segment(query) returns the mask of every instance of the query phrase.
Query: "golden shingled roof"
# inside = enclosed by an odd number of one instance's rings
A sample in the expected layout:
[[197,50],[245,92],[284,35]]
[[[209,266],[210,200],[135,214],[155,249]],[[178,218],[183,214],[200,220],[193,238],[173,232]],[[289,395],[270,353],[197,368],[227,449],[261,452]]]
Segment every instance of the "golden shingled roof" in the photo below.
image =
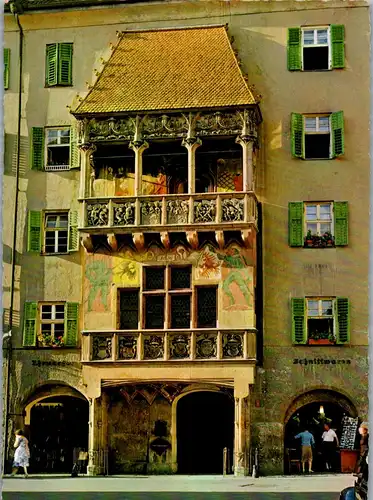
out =
[[225,26],[123,32],[116,47],[91,90],[75,110],[74,114],[114,113],[119,112],[223,107],[255,104],[255,100],[245,81],[230,43],[229,37]]

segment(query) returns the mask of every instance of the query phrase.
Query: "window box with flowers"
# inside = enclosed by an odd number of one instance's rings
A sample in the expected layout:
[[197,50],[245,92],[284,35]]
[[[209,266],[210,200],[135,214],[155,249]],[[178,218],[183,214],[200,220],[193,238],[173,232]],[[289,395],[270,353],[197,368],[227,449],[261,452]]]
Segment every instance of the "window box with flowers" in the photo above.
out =
[[305,239],[304,243],[304,247],[322,248],[329,247],[334,247],[335,243],[334,238],[330,231],[327,231],[321,234],[313,234],[311,230],[308,230]]

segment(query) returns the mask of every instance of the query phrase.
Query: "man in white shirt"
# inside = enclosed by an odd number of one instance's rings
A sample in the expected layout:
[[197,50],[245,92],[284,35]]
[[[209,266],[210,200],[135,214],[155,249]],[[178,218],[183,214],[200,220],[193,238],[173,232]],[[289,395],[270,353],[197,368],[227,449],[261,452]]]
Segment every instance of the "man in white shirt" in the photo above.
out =
[[335,457],[335,453],[336,449],[339,445],[339,441],[337,436],[334,430],[330,428],[329,424],[324,424],[324,431],[322,435],[322,443],[323,457],[325,462],[325,466],[327,471],[332,471]]

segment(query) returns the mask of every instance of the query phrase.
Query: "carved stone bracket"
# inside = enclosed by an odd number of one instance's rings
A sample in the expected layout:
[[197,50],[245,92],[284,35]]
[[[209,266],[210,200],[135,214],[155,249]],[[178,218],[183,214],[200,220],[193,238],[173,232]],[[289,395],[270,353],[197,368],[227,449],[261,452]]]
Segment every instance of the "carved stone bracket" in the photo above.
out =
[[186,234],[186,238],[188,242],[192,249],[197,250],[199,245],[198,233],[195,231],[187,231]]
[[82,235],[82,244],[86,251],[86,252],[91,253],[93,253],[94,249],[92,238],[90,234],[85,233],[85,234]]
[[160,238],[163,245],[165,249],[170,249],[171,244],[170,241],[169,233],[167,232],[161,232],[160,234]]
[[118,248],[118,242],[115,234],[113,233],[109,233],[107,236],[107,240],[110,247],[113,252],[117,252]]
[[218,244],[220,250],[223,250],[225,245],[224,231],[222,231],[218,230],[220,231],[215,231],[215,238]]
[[136,233],[133,233],[132,235],[133,241],[135,246],[138,251],[142,251],[145,247],[145,242],[144,233],[140,232]]

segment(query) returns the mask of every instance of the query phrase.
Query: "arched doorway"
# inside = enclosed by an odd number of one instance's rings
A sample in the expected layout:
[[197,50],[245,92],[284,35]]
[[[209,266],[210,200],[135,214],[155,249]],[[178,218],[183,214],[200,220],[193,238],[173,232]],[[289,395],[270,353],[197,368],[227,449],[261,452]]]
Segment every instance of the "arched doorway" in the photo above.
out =
[[[296,471],[291,468],[289,458],[300,458],[301,454],[301,444],[299,439],[295,439],[296,435],[306,428],[313,434],[315,441],[315,446],[313,452],[313,460],[312,469],[316,472],[325,472],[325,466],[322,454],[322,435],[324,431],[324,423],[329,424],[332,429],[334,429],[339,439],[340,439],[342,427],[342,420],[345,415],[353,417],[357,417],[357,411],[353,404],[343,395],[334,391],[326,390],[315,390],[302,395],[294,400],[288,409],[285,419],[284,446],[285,454],[285,460],[284,467],[285,473],[293,473]],[[334,471],[340,472],[340,460],[339,451],[336,449],[334,459]]]
[[57,395],[41,399],[31,408],[29,433],[31,454],[30,465],[32,472],[55,473],[68,473],[72,471],[74,447],[88,450],[88,427],[89,413],[88,402],[78,397],[64,395],[60,396]]
[[234,404],[229,395],[219,392],[202,391],[188,394],[180,399],[177,404],[177,451],[178,473],[183,474],[222,474],[223,452],[224,447],[229,448],[229,459],[232,466],[234,433]]

